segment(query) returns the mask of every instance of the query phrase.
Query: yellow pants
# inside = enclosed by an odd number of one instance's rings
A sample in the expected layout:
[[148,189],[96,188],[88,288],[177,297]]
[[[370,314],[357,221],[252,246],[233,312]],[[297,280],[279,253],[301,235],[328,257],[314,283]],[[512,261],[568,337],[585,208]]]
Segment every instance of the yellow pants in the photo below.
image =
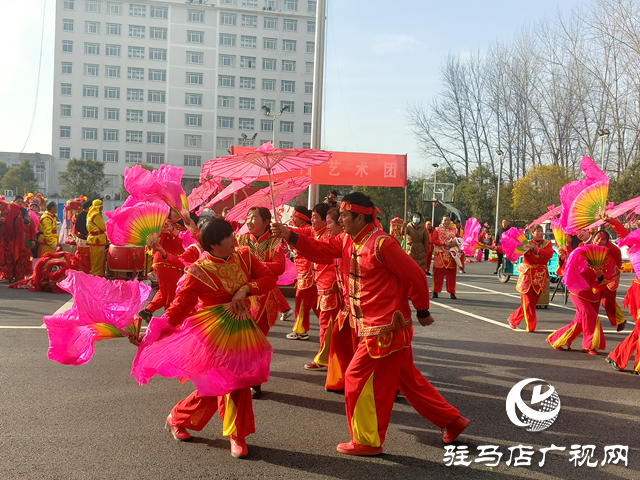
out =
[[105,246],[89,246],[91,266],[90,274],[97,276],[105,276]]

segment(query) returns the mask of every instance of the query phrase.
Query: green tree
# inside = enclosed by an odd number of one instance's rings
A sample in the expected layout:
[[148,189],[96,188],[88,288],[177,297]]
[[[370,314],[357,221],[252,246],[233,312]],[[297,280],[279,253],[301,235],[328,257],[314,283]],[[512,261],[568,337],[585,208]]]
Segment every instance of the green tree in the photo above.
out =
[[640,194],[640,159],[636,159],[616,181],[610,181],[609,199],[617,204],[636,197]]
[[540,216],[546,212],[549,205],[560,205],[559,191],[562,187],[569,182],[575,180],[569,176],[565,168],[558,165],[544,165],[530,171],[526,176],[519,179],[515,182],[512,192],[512,205],[514,217],[513,220],[520,221],[529,222]]
[[37,188],[37,183],[33,168],[28,159],[24,159],[20,165],[9,168],[3,176],[0,185],[2,191],[7,190],[13,190],[16,195],[23,195],[29,192],[36,192]]
[[0,162],[0,182],[9,169],[9,167],[4,162]]
[[101,197],[103,191],[107,186],[109,182],[105,179],[104,170],[104,163],[96,160],[86,160],[74,158],[68,162],[66,171],[60,174],[60,183],[64,186],[62,190],[62,195],[73,198],[81,195],[85,195],[89,198],[97,198]]

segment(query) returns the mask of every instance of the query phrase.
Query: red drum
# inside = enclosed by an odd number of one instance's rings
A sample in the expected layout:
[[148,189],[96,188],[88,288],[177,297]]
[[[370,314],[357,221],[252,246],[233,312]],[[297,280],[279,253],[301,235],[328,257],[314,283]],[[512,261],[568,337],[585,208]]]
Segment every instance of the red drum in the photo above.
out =
[[115,272],[143,272],[145,268],[145,247],[132,245],[122,246],[110,245],[107,254],[107,263],[110,271]]

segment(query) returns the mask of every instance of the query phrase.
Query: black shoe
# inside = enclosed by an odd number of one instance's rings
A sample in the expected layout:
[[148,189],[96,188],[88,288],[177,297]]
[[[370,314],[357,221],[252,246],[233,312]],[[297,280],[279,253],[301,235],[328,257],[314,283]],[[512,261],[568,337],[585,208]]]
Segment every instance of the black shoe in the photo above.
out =
[[262,397],[261,386],[259,385],[257,386],[251,387],[251,393],[252,399],[258,399]]
[[146,309],[142,309],[144,310],[139,311],[137,315],[142,318],[145,321],[148,325],[153,315],[151,312]]
[[608,356],[605,359],[606,362],[610,364],[611,364],[612,369],[616,371],[622,371],[622,369],[618,366],[616,362]]
[[627,323],[626,319],[623,323],[617,325],[616,330],[617,331],[619,332],[625,329]]
[[452,294],[451,293],[450,298],[456,300],[454,299],[458,299],[457,298],[455,294]]
[[432,275],[430,272],[426,272],[427,277],[428,276],[432,276]]
[[494,274],[492,275],[497,275],[498,273],[498,271],[496,271],[492,273]]
[[433,299],[437,299],[438,298],[438,294],[437,292],[433,292],[432,297]]

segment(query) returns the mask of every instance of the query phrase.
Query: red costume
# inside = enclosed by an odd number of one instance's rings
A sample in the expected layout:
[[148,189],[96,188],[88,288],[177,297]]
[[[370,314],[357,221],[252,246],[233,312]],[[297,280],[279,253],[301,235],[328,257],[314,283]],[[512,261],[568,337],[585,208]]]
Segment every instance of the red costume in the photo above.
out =
[[24,263],[24,257],[30,255],[25,243],[27,231],[21,212],[20,206],[14,203],[8,203],[0,200],[0,280],[21,280],[28,275],[27,269]]
[[[355,237],[339,235],[322,242],[305,236],[292,234],[291,242],[301,254],[318,263],[327,263],[339,257],[342,277],[348,280],[348,294],[352,321],[360,338],[359,346],[345,374],[345,400],[348,425],[353,441],[360,446],[379,447],[383,444],[396,394],[399,389],[418,412],[441,429],[451,425],[460,417],[458,410],[448,404],[420,373],[414,364],[411,350],[412,328],[411,311],[408,301],[409,296],[421,315],[428,316],[429,298],[428,285],[425,273],[402,249],[397,241],[370,222]],[[368,213],[365,208],[343,202],[341,208],[358,213]]]
[[[616,299],[617,290],[619,285],[620,276],[616,276],[613,280],[601,288],[601,303],[612,326],[620,325],[626,322],[624,315]],[[606,246],[609,248],[609,254],[605,262],[612,265],[608,268],[612,270],[615,265],[619,270],[622,266],[622,257],[620,249],[616,245],[609,241]]]
[[433,236],[434,230],[432,226],[430,227],[426,227],[427,231],[427,240],[428,242],[426,255],[426,272],[429,272],[431,265],[432,260],[435,246],[433,242]]
[[[175,297],[178,281],[182,275],[184,267],[177,263],[173,262],[168,258],[164,258],[160,252],[155,252],[153,259],[153,268],[156,275],[159,288],[153,299],[146,308],[147,311],[154,312],[162,308],[167,309],[172,303]],[[182,241],[178,235],[178,231],[166,231],[161,233],[159,241],[160,246],[169,254],[175,256],[179,256],[184,253],[184,249]],[[180,226],[173,224],[174,228],[178,228]]]
[[[251,288],[251,295],[262,295],[276,287],[276,279],[266,267],[245,248],[241,247],[232,255],[226,259],[217,258],[208,254],[186,269],[184,281],[172,304],[165,313],[171,325],[177,326],[194,311],[195,307],[204,308],[230,303],[236,291],[246,284]],[[223,435],[244,438],[255,431],[255,427],[250,388],[242,388],[220,397],[198,395],[196,390],[176,405],[171,412],[173,423],[180,428],[201,431],[217,410],[223,422]]]
[[[314,276],[313,263],[302,256],[296,251],[294,251],[294,262],[298,272],[296,284],[295,303],[295,321],[292,330],[295,333],[301,335],[309,331],[310,327],[310,312],[312,308],[318,317],[317,304],[317,287],[314,281]],[[313,237],[313,230],[309,225],[296,230],[302,235]]]
[[46,210],[40,218],[37,230],[42,234],[39,238],[39,244],[38,259],[46,253],[52,253],[56,251],[58,241],[57,226],[57,220],[56,216]]
[[526,329],[529,333],[535,331],[537,321],[536,316],[536,306],[541,294],[545,289],[548,275],[547,265],[549,261],[553,256],[554,252],[551,242],[547,240],[543,240],[539,242],[532,240],[531,243],[534,247],[523,254],[523,261],[519,269],[519,275],[516,287],[521,296],[521,304],[509,317],[510,326],[515,329],[524,317],[527,327]]
[[434,248],[433,285],[431,290],[435,293],[442,292],[443,282],[446,275],[446,291],[453,296],[456,292],[456,287],[457,265],[448,248],[443,245],[447,242],[461,235],[455,225],[451,224],[448,230],[442,224],[433,230],[432,241]]

